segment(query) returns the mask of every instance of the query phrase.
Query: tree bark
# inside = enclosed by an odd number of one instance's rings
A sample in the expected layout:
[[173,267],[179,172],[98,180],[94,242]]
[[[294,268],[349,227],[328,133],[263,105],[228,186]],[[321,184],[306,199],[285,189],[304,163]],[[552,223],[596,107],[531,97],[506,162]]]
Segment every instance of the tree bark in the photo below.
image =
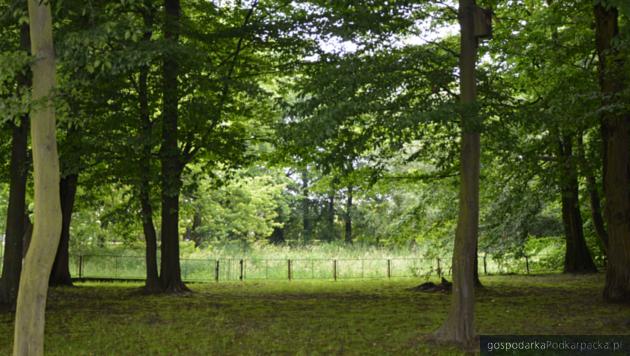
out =
[[594,8],[596,23],[596,43],[599,62],[599,79],[602,96],[602,106],[607,110],[602,110],[601,121],[605,154],[604,167],[604,188],[606,201],[605,214],[608,230],[609,245],[607,259],[606,281],[603,293],[604,300],[611,302],[630,302],[630,113],[623,109],[609,109],[614,104],[620,104],[621,95],[628,85],[628,74],[625,70],[625,56],[611,43],[619,35],[618,10],[612,6],[606,7],[598,2]]
[[[2,273],[0,280],[0,304],[14,305],[17,297],[22,264],[24,237],[26,230],[25,219],[26,205],[25,201],[27,177],[29,163],[28,150],[28,115],[24,115],[19,119],[19,124],[12,127],[12,140],[10,167],[9,204],[8,202]],[[25,24],[21,28],[21,48],[30,53],[29,25]],[[25,90],[31,85],[30,70],[18,77],[18,85]]]
[[69,269],[69,250],[70,230],[72,214],[73,213],[78,180],[78,174],[74,173],[62,178],[60,184],[60,195],[62,214],[62,227],[60,239],[49,280],[49,286],[61,286],[59,285],[69,286],[73,286],[71,275]]
[[559,140],[559,153],[561,169],[561,174],[559,178],[559,183],[561,194],[562,216],[565,234],[565,254],[564,273],[592,273],[597,272],[597,270],[585,241],[583,230],[583,226],[579,202],[579,188],[576,159],[573,153],[573,140],[571,136],[566,135]]
[[31,139],[33,155],[34,196],[34,227],[32,239],[24,261],[17,302],[13,350],[13,355],[43,355],[44,344],[45,309],[48,286],[48,282],[55,254],[55,250],[60,238],[62,221],[59,188],[59,162],[57,149],[54,106],[52,95],[56,80],[52,28],[52,18],[49,2],[42,2],[35,0],[28,0],[28,6],[32,55],[37,59],[32,62],[32,102],[37,103],[31,110]]
[[447,318],[442,326],[436,331],[435,336],[437,341],[457,344],[466,349],[471,349],[475,347],[474,312],[475,295],[474,280],[474,263],[478,236],[479,204],[480,146],[479,120],[477,111],[474,107],[476,96],[475,66],[477,54],[477,40],[474,35],[474,14],[476,7],[475,0],[459,0],[459,19],[461,30],[460,79],[462,114],[461,161],[460,172],[461,178],[459,200],[459,213],[456,231],[452,264],[453,278],[452,300]]
[[[174,293],[188,291],[181,278],[181,274],[179,254],[179,198],[181,186],[182,161],[178,146],[178,74],[179,66],[175,55],[168,50],[164,53],[163,64],[163,93],[161,167],[162,191],[161,232],[162,236],[160,274],[160,285],[163,292]],[[165,17],[163,31],[165,40],[172,49],[177,45],[179,38],[181,9],[179,0],[164,0]]]
[[578,153],[582,168],[583,175],[586,179],[586,184],[589,197],[591,212],[591,217],[598,239],[601,250],[606,254],[607,253],[608,237],[602,212],[600,195],[596,178],[592,168],[589,163],[583,141],[581,133],[578,137]]
[[350,184],[347,188],[346,205],[346,211],[344,216],[345,224],[345,242],[349,244],[353,243],[352,228],[352,219],[353,197],[353,188]]
[[[140,119],[140,133],[142,145],[141,156],[138,163],[139,185],[139,196],[141,211],[141,215],[143,230],[145,238],[145,251],[146,277],[144,291],[150,293],[157,293],[160,289],[157,262],[157,235],[153,218],[153,208],[151,202],[151,172],[152,150],[152,129],[153,125],[151,120],[149,107],[148,88],[148,80],[149,66],[143,66],[140,70],[138,88]],[[147,29],[143,36],[143,41],[150,41],[152,36],[153,15],[149,9],[144,9],[144,23]]]

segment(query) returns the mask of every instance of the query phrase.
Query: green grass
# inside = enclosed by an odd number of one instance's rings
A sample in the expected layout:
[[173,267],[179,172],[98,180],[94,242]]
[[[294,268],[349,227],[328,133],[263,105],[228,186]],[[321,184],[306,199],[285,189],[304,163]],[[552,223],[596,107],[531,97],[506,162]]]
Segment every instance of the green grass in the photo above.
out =
[[[178,296],[146,296],[139,293],[137,284],[115,283],[84,283],[72,288],[58,288],[50,291],[47,314],[46,349],[48,355],[119,355],[162,354],[166,355],[329,354],[458,354],[457,350],[423,343],[422,337],[439,327],[446,314],[450,297],[445,294],[418,293],[406,290],[420,281],[406,279],[402,280],[315,281],[235,282],[189,285],[195,293]],[[601,299],[603,275],[585,276],[546,275],[542,276],[494,276],[482,278],[487,288],[477,295],[477,330],[483,334],[630,334],[630,306],[604,304]],[[11,347],[13,313],[0,312],[0,354],[9,354]]]

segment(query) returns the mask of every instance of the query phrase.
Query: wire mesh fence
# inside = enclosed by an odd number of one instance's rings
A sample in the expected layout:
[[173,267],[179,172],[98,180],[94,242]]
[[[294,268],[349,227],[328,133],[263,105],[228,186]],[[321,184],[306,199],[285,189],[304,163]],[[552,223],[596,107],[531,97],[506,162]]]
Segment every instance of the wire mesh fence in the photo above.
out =
[[[393,258],[320,258],[314,259],[298,258],[294,259],[236,258],[180,259],[182,278],[186,281],[208,282],[213,281],[263,280],[336,280],[355,279],[431,277],[451,275],[450,256],[443,257]],[[70,256],[70,273],[74,278],[87,279],[145,279],[145,256],[78,254]],[[488,255],[479,255],[479,274],[510,274],[549,273],[562,271],[556,256],[539,255],[516,258],[492,258]]]

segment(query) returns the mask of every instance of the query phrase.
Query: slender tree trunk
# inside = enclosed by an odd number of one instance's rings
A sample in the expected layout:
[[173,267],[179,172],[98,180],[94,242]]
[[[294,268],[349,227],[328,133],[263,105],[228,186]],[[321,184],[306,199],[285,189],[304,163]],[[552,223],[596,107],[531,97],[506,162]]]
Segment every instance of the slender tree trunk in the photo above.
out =
[[311,217],[310,212],[309,188],[308,173],[306,167],[302,174],[302,189],[303,199],[302,203],[303,233],[303,238],[304,242],[310,241],[312,237],[312,230],[313,230]]
[[585,176],[587,189],[589,195],[589,199],[591,210],[591,217],[598,239],[601,250],[606,254],[607,253],[608,237],[602,213],[600,194],[594,172],[589,163],[584,145],[581,133],[578,137],[578,153],[582,168],[583,174]]
[[328,194],[327,208],[326,225],[327,232],[326,233],[326,240],[329,242],[335,240],[335,226],[334,222],[335,212],[334,204],[335,198],[335,192],[333,188]]
[[583,230],[583,226],[579,202],[579,190],[576,158],[573,154],[573,139],[568,135],[566,135],[559,140],[559,154],[562,173],[559,178],[559,183],[561,194],[562,215],[566,241],[564,271],[566,273],[590,273],[597,272],[597,270],[585,241]]
[[479,278],[479,273],[478,254],[478,246],[475,247],[474,266],[474,274],[473,279],[474,277],[474,283],[476,288],[483,288],[483,284],[481,282]]
[[191,227],[187,228],[186,230],[187,239],[193,241],[195,247],[199,247],[201,244],[201,236],[197,230],[201,226],[202,222],[202,218],[201,214],[200,207],[196,206],[194,208],[193,219]]
[[52,269],[49,281],[49,286],[60,286],[58,285],[72,286],[72,281],[69,269],[69,245],[71,221],[74,205],[78,181],[78,174],[74,173],[62,178],[60,182],[60,195],[62,214],[62,229],[60,239]]
[[[23,247],[26,228],[24,216],[26,211],[25,199],[28,168],[28,114],[20,118],[19,125],[12,125],[12,144],[10,166],[10,183],[5,236],[5,245],[3,259],[2,275],[0,279],[0,304],[14,305],[16,301],[22,265]],[[27,24],[22,24],[20,36],[22,49],[30,53],[30,43],[29,28]],[[27,89],[31,84],[30,69],[18,78],[18,84],[21,89]]]
[[62,221],[59,188],[59,161],[57,149],[54,106],[51,96],[55,85],[55,62],[53,44],[51,11],[49,2],[43,2],[36,0],[28,0],[28,6],[32,55],[37,59],[32,62],[32,101],[40,104],[33,107],[31,113],[31,139],[33,155],[34,196],[34,227],[32,239],[24,261],[17,302],[13,351],[13,355],[43,355],[44,345],[45,310],[48,287],[48,281],[60,237]]
[[589,197],[591,210],[591,215],[596,232],[604,252],[607,254],[608,246],[608,233],[607,233],[601,207],[601,200],[596,180],[594,174],[590,174],[586,176],[587,185],[587,189],[589,193]]
[[353,197],[353,188],[350,184],[347,189],[346,204],[346,210],[344,218],[345,222],[345,242],[349,244],[353,243],[352,228],[352,219]]
[[479,206],[480,144],[479,119],[475,104],[476,98],[475,65],[477,54],[477,40],[474,35],[474,13],[476,5],[474,0],[459,0],[459,20],[461,28],[460,78],[462,114],[461,163],[460,172],[461,178],[459,200],[459,213],[454,245],[454,250],[452,263],[453,279],[452,299],[448,316],[441,328],[436,331],[435,337],[438,341],[458,344],[467,349],[473,348],[475,344],[474,315],[475,296],[474,291],[474,264],[478,235]]
[[[151,202],[151,176],[152,146],[152,130],[153,126],[150,115],[148,92],[148,74],[149,70],[148,66],[143,66],[140,70],[138,86],[139,105],[140,113],[140,133],[142,145],[141,157],[138,163],[139,172],[139,196],[141,211],[141,215],[143,230],[145,238],[145,252],[146,278],[144,290],[149,293],[154,293],[160,291],[160,288],[157,263],[157,235],[153,218],[153,208]],[[153,15],[149,9],[144,9],[145,13],[144,18],[144,23],[147,29],[143,36],[143,41],[150,42],[152,35]]]
[[[163,60],[163,105],[161,161],[162,196],[161,227],[162,241],[161,245],[160,284],[163,291],[174,293],[188,291],[181,278],[179,251],[179,198],[181,187],[181,178],[182,164],[178,144],[178,76],[179,66],[175,55],[166,51]],[[176,46],[179,38],[181,9],[179,0],[164,0],[165,19],[163,31],[165,41],[171,46]]]
[[[605,300],[612,302],[630,302],[630,113],[623,109],[608,109],[602,113],[601,118],[603,135],[602,140],[605,144],[604,175],[604,187],[606,202],[605,215],[608,228],[608,241],[609,245],[607,259],[606,283],[603,294]],[[629,77],[625,67],[625,56],[611,43],[619,35],[618,12],[614,6],[604,7],[600,2],[594,8],[596,23],[596,43],[599,60],[599,77],[600,87],[603,98],[602,107],[615,107],[615,103],[619,103],[621,93],[627,88]]]

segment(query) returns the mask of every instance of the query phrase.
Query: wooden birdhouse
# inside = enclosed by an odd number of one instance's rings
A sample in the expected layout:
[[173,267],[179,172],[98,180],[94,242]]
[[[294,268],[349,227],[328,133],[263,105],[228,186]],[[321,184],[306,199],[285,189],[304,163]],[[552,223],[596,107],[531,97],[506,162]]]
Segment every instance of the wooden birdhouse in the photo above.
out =
[[474,20],[474,34],[476,38],[481,39],[488,39],[492,38],[492,12],[490,9],[486,9],[479,7],[475,7]]

